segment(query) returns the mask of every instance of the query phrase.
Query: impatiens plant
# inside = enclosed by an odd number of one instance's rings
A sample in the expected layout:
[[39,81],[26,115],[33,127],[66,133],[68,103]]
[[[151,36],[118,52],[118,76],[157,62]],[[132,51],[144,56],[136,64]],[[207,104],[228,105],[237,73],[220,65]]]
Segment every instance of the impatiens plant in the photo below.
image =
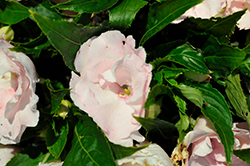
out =
[[65,166],[78,165],[120,166],[173,165],[250,165],[250,139],[249,134],[250,114],[249,110],[250,102],[250,26],[249,21],[250,0],[82,0],[1,0],[0,5],[0,144],[0,164],[9,166],[34,165],[61,165]]

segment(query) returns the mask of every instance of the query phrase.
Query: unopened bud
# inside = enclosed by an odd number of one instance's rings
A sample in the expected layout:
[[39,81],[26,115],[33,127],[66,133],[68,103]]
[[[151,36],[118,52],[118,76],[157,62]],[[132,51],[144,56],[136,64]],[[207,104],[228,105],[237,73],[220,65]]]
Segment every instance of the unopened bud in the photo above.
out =
[[9,41],[13,40],[14,36],[14,32],[12,28],[9,26],[5,26],[1,28],[0,29],[0,38],[2,38],[7,41]]
[[62,100],[61,103],[60,107],[58,108],[60,109],[57,109],[54,116],[56,117],[59,116],[63,118],[64,119],[65,119],[68,113],[70,108],[71,108],[72,105],[71,104],[68,100]]

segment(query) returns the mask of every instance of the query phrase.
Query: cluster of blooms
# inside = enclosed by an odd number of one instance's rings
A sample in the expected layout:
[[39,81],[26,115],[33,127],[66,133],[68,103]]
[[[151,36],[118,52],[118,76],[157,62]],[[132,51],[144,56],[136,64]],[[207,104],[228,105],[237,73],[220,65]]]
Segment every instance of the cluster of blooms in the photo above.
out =
[[[143,107],[149,92],[149,85],[152,77],[151,73],[152,65],[145,63],[146,55],[144,48],[140,47],[135,50],[135,40],[130,36],[126,37],[118,31],[109,31],[102,34],[98,37],[93,37],[83,44],[77,54],[74,62],[76,70],[80,75],[73,73],[69,85],[71,89],[70,95],[75,105],[87,113],[100,127],[111,142],[125,146],[133,146],[133,140],[143,144],[145,139],[138,131],[141,126],[132,116],[145,117],[145,111]],[[8,50],[13,46],[3,39],[0,39],[0,138],[0,144],[6,145],[18,143],[26,127],[32,127],[36,126],[39,120],[39,111],[35,108],[39,98],[35,93],[37,78],[35,68],[32,62],[27,56],[22,53],[18,53]],[[182,160],[185,165],[213,165],[226,164],[224,149],[216,133],[210,123],[206,118],[201,117],[194,130],[187,134],[182,143],[174,149],[172,156],[173,162]],[[250,5],[250,1],[234,0],[204,0],[202,3],[190,9],[181,17],[172,23],[177,23],[188,17],[195,17],[208,18],[213,17],[226,16],[243,9],[249,7],[245,14],[238,22],[239,29],[249,29]],[[151,144],[146,148],[129,157],[117,161],[117,165],[142,165],[146,163],[149,165],[173,165],[165,152],[157,144]],[[243,124],[234,124],[233,129],[235,136],[235,149],[242,149],[250,147],[249,129]],[[9,160],[18,150],[13,147],[1,145],[0,150],[1,159],[0,164],[7,163]],[[234,155],[232,165],[248,165]],[[55,163],[62,166],[62,163]]]

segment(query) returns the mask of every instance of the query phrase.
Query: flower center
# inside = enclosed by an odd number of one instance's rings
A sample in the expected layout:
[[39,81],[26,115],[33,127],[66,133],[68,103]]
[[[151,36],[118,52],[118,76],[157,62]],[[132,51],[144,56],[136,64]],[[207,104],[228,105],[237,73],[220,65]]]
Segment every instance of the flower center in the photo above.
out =
[[121,93],[120,91],[119,95],[121,98],[125,98],[131,95],[131,86],[127,85],[123,85],[121,88]]

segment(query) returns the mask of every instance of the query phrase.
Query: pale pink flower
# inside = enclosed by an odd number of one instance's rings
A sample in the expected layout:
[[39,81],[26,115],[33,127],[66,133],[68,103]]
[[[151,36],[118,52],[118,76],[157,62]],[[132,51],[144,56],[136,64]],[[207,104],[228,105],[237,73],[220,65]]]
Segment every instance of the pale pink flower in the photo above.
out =
[[11,158],[15,156],[15,154],[19,152],[20,150],[20,148],[14,146],[6,145],[1,145],[0,143],[0,164],[1,166],[5,166],[11,159]]
[[34,66],[32,62],[25,54],[13,52],[7,49],[13,47],[12,45],[2,39],[0,39],[0,97],[0,144],[14,144],[19,142],[22,135],[26,127],[33,127],[37,125],[39,117],[39,113],[36,109],[36,104],[38,101],[38,97],[34,94],[37,79],[36,75],[36,71]]
[[[155,144],[150,144],[149,146],[143,149],[136,152],[132,155],[118,160],[116,161],[118,166],[173,166],[173,165],[170,159],[167,154],[159,145]],[[144,142],[143,144],[145,144]],[[139,146],[141,146],[140,144]]]
[[[206,165],[213,166],[227,166],[225,155],[224,148],[221,142],[210,121],[203,115],[198,121],[193,131],[189,132],[185,137],[181,144],[176,147],[172,153],[172,157],[173,161],[182,160],[185,166],[202,166]],[[234,149],[243,149],[250,148],[250,133],[248,124],[245,122],[241,123],[234,123],[232,127],[235,138]],[[237,157],[233,153],[231,166],[250,166],[250,164],[246,163]]]
[[97,37],[93,37],[83,44],[77,54],[75,61],[76,70],[80,73],[80,76],[72,72],[72,77],[70,81],[71,97],[76,106],[88,113],[93,119],[102,129],[111,142],[127,146],[133,146],[133,139],[134,139],[140,142],[144,140],[144,137],[140,135],[138,131],[141,126],[134,118],[133,116],[140,117],[144,117],[145,110],[143,108],[146,99],[149,91],[149,86],[151,79],[151,72],[152,66],[145,63],[146,54],[144,49],[141,47],[135,50],[135,40],[130,36],[126,37],[118,31],[108,31]]
[[55,162],[45,163],[41,163],[41,162],[37,165],[40,166],[62,166],[63,164],[63,162]]
[[199,18],[208,19],[212,17],[220,16],[221,11],[223,13],[227,3],[226,4],[226,0],[204,0],[202,3],[198,4],[195,6],[186,11],[181,17],[173,21],[172,23],[179,23],[185,19],[185,18],[190,17]]
[[246,11],[246,12],[240,19],[237,23],[237,25],[239,28],[240,29],[250,29],[250,0],[227,0],[227,7],[225,11],[224,16],[227,16],[234,13],[235,12],[241,11],[242,10],[246,8],[249,8]]

